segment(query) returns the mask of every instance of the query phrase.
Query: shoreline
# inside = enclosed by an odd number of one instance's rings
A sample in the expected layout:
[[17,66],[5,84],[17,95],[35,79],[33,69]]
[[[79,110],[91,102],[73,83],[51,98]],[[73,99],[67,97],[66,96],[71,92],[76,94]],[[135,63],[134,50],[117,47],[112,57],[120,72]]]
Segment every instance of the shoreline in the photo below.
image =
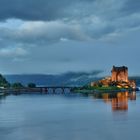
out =
[[[103,90],[95,89],[77,89],[71,88],[70,91],[71,93],[75,93],[76,95],[76,93],[87,94],[96,94],[100,93],[98,94],[103,93],[111,93],[124,92],[128,91],[129,92],[133,92],[140,91],[136,88],[137,89],[101,89]],[[37,88],[39,87],[33,88],[29,88],[23,87],[25,88],[8,88],[0,89],[0,93],[19,93],[17,92],[21,93],[24,92],[26,93],[31,92],[31,93],[33,92],[38,93],[36,92],[41,93],[48,93],[49,91],[44,88]],[[64,90],[63,93],[65,92]]]
[[133,89],[123,89],[111,90],[105,89],[107,90],[95,90],[97,89],[91,90],[83,89],[81,90],[75,90],[72,92],[77,93],[89,94],[87,93],[92,94],[90,93],[94,94],[95,92],[95,94],[100,93],[106,93],[106,92],[110,93],[123,92],[127,92],[125,91],[131,92],[135,92],[139,90]]

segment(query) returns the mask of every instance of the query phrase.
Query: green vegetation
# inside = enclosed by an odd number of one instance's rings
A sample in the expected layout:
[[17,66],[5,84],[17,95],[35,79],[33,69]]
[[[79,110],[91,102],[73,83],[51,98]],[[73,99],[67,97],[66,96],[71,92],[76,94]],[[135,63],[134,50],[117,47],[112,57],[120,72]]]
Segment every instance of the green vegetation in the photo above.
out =
[[9,89],[15,89],[28,88],[35,88],[36,86],[36,84],[34,83],[28,83],[27,87],[26,85],[25,87],[22,83],[18,82],[17,82],[10,84],[2,74],[0,74],[0,87],[1,91],[3,89],[11,88]]
[[124,88],[119,88],[115,86],[106,86],[108,87],[102,86],[91,86],[87,85],[79,88],[75,88],[71,91],[75,92],[79,93],[77,92],[82,93],[86,93],[101,92],[106,92],[117,91],[132,90],[131,88],[126,88],[128,89]]
[[102,91],[107,90],[120,90],[120,88],[114,86],[102,87],[104,86],[100,87],[97,86],[93,87],[88,87],[89,90],[99,90],[101,91],[104,90]]
[[20,83],[18,82],[13,84],[12,85],[11,87],[16,89],[25,87]]
[[34,83],[29,83],[28,86],[30,88],[35,88],[36,86],[36,84]]
[[10,87],[10,83],[0,74],[0,88],[5,88]]

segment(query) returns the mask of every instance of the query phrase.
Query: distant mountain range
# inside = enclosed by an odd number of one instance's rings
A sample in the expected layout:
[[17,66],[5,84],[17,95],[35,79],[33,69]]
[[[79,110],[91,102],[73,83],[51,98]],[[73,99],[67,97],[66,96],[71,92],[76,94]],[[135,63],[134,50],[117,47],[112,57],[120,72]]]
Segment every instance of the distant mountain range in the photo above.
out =
[[99,78],[98,79],[98,74],[102,73],[100,72],[102,71],[95,71],[87,73],[85,72],[70,72],[58,75],[54,75],[38,74],[29,74],[13,75],[4,75],[7,80],[11,83],[19,82],[23,84],[24,85],[26,85],[31,82],[34,83],[39,86],[48,86],[46,85],[52,86],[65,85],[74,86],[72,85],[77,86],[79,86],[87,84],[94,80],[98,80]]
[[[70,72],[58,75],[54,75],[38,74],[29,74],[13,75],[4,75],[8,82],[9,81],[11,83],[19,82],[23,84],[24,85],[26,85],[31,82],[32,83],[34,83],[39,86],[57,86],[61,85],[78,86],[82,86],[91,82],[92,81],[96,81],[102,78],[98,75],[102,72],[100,71],[94,71],[92,72],[87,73],[85,72],[80,72],[74,73],[76,72]],[[134,77],[130,77],[130,79],[132,79],[136,80],[137,86],[140,86],[140,77],[136,77],[136,76]]]

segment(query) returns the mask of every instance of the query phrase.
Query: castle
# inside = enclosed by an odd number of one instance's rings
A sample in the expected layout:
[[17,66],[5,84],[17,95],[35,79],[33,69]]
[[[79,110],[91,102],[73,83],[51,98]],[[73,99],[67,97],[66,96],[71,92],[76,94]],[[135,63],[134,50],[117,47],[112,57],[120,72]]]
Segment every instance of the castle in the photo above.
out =
[[112,74],[111,79],[113,82],[120,81],[124,82],[128,82],[128,68],[124,66],[120,67],[115,67],[114,65],[111,72]]
[[114,86],[120,88],[131,88],[135,89],[136,88],[136,84],[134,80],[129,80],[128,77],[128,68],[126,66],[116,67],[114,65],[111,71],[112,75],[108,77],[106,77],[103,79],[96,82],[90,82],[92,83],[89,85],[93,86],[97,86],[104,87]]

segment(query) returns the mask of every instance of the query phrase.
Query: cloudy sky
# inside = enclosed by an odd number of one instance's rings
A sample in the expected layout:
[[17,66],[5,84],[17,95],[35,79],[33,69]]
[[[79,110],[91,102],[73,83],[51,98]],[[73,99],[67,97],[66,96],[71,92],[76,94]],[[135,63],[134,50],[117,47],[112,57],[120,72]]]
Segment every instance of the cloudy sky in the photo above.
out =
[[140,0],[0,0],[0,72],[5,74],[40,73],[46,74],[61,73],[71,71],[84,71],[103,70],[105,74],[110,74],[110,70],[113,64],[119,66],[124,65],[128,66],[130,75],[140,75],[140,63],[139,65],[140,55]]

